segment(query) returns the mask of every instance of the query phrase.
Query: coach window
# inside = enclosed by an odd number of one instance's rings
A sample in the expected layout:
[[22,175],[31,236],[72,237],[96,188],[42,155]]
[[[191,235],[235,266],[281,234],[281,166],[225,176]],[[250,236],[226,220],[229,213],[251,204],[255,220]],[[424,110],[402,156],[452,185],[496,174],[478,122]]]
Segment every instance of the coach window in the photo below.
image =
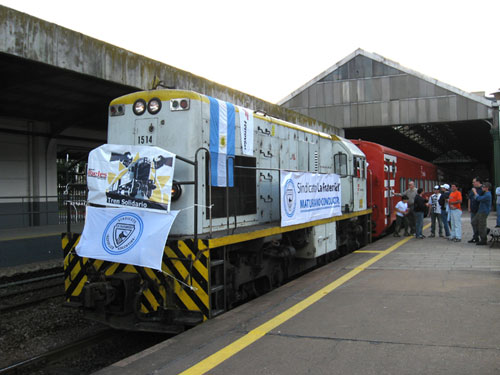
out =
[[401,192],[406,190],[405,184],[405,180],[402,176],[400,179],[400,190]]
[[334,157],[334,172],[339,175],[341,176],[345,176],[348,174],[347,171],[347,155],[339,152],[340,153],[335,154]]
[[[229,215],[247,215],[257,213],[256,188],[256,158],[243,156],[235,156],[234,181],[234,187],[229,188]],[[226,217],[226,187],[216,187],[212,186],[212,202],[213,206],[212,213],[212,218],[217,218]],[[208,159],[206,165],[207,174],[206,172],[207,179],[206,182],[208,187]],[[209,202],[208,191],[206,188],[206,202]],[[238,166],[251,168],[237,168]]]

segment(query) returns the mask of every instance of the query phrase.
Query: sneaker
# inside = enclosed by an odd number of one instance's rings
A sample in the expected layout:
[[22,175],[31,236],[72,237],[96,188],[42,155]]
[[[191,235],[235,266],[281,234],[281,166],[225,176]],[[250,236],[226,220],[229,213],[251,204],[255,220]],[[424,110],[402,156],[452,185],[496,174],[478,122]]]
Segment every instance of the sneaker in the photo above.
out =
[[474,243],[478,242],[478,240],[474,238],[472,238],[472,239],[467,242],[470,243]]
[[457,242],[461,242],[461,239],[456,238],[452,241]]
[[443,237],[445,236],[441,233],[440,232],[439,237]]
[[400,235],[398,233],[394,233],[393,236],[396,237],[400,237]]
[[500,228],[500,225],[496,225],[495,228]]
[[406,233],[403,235],[407,237],[412,235],[411,234],[407,233]]
[[456,239],[451,237],[450,237],[446,238],[450,241],[454,241]]
[[434,232],[433,234],[432,232],[429,236],[430,238],[434,238],[435,236]]
[[415,237],[419,239],[423,239],[426,237],[422,235],[420,236]]

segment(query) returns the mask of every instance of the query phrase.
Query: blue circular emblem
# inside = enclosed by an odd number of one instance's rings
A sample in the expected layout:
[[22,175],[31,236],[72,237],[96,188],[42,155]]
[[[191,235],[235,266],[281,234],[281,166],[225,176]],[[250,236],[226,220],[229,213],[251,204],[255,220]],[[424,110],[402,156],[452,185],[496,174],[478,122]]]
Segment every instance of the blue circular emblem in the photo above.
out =
[[296,207],[296,194],[294,184],[292,179],[288,179],[286,183],[285,184],[284,190],[283,201],[284,210],[286,214],[288,217],[292,217],[294,215]]
[[144,225],[143,221],[136,213],[126,212],[118,215],[109,222],[104,231],[102,238],[102,246],[106,252],[112,255],[118,255],[123,254],[129,251],[137,244],[143,233]]

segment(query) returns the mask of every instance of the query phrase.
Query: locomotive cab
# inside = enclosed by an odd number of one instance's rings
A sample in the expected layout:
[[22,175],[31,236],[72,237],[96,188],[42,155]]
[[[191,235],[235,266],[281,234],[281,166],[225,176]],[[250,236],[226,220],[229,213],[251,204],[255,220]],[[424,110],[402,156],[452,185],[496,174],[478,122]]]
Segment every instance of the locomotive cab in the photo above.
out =
[[345,213],[366,210],[367,205],[366,196],[366,185],[367,167],[366,158],[363,152],[354,144],[349,140],[339,137],[340,141],[333,144],[333,153],[335,172],[341,176],[342,192],[342,209]]

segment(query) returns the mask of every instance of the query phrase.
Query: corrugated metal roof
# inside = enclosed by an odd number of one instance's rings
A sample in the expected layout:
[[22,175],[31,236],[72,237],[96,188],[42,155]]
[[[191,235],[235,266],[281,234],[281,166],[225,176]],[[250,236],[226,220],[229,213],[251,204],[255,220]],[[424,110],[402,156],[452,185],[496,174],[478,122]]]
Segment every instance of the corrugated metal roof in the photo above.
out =
[[327,76],[338,69],[357,56],[361,55],[373,60],[381,63],[410,75],[414,76],[442,88],[491,108],[492,104],[490,100],[467,92],[438,80],[430,77],[411,69],[405,67],[400,64],[375,53],[371,53],[362,49],[358,49],[311,80],[278,102],[277,104],[282,105]]

